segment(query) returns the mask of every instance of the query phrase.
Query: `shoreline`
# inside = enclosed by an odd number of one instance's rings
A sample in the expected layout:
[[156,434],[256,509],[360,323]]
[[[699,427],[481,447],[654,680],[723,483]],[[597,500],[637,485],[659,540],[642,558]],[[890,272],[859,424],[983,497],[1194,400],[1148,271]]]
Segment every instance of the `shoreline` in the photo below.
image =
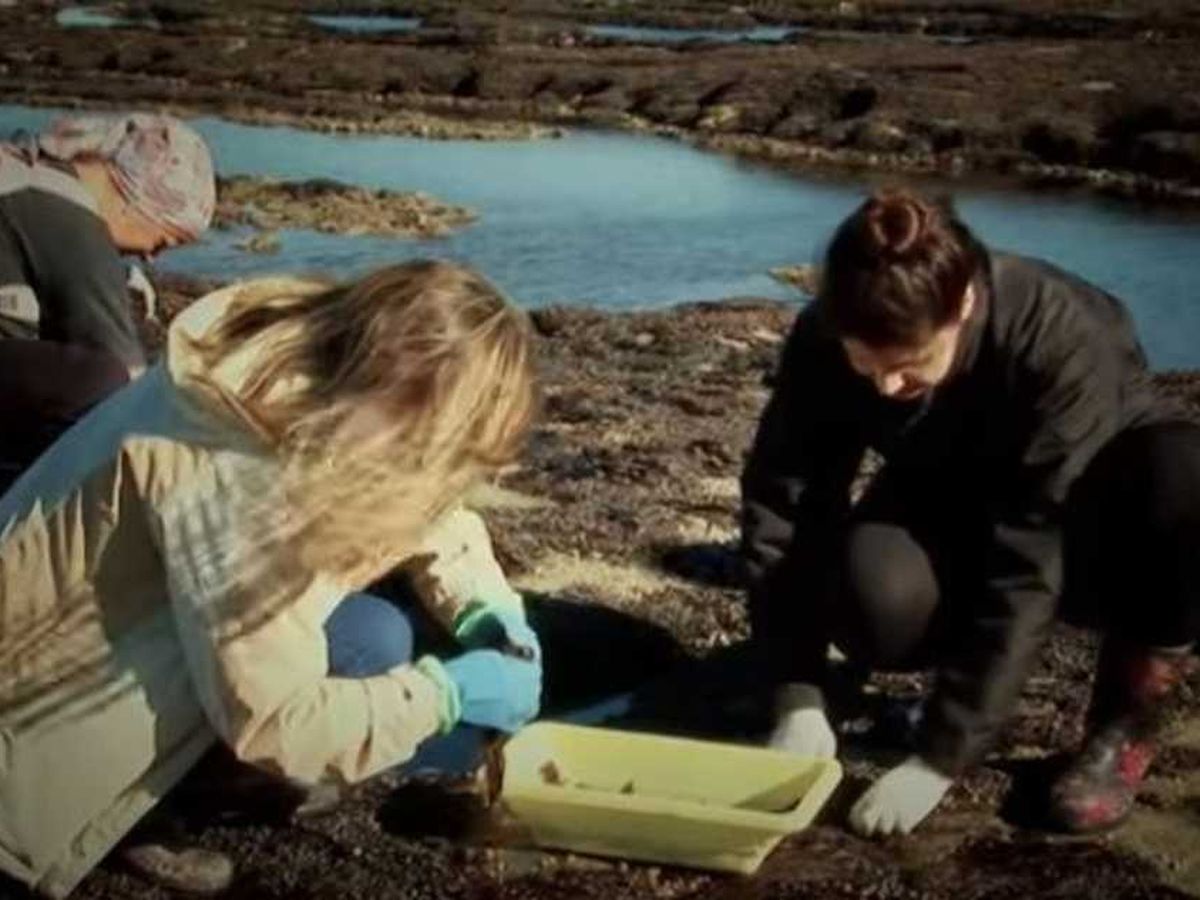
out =
[[[211,116],[250,126],[287,127],[333,135],[381,135],[436,140],[507,141],[560,139],[572,128],[655,136],[689,144],[697,149],[756,164],[799,177],[870,178],[879,181],[913,178],[969,188],[980,186],[1035,194],[1084,190],[1094,196],[1132,202],[1161,211],[1200,211],[1200,185],[1156,177],[1135,171],[1004,159],[995,164],[966,158],[830,147],[751,134],[692,130],[621,116],[569,116],[560,110],[537,121],[522,117],[503,118],[506,109],[458,103],[449,98],[420,98],[417,108],[384,115],[345,116],[316,111],[293,112],[261,106],[195,103],[100,100],[74,95],[10,95],[0,84],[0,102],[33,107],[84,110],[121,110],[145,107],[185,118]],[[425,112],[424,105],[440,112]]]
[[[614,12],[607,21],[730,26],[769,23],[792,16],[798,24],[837,26],[837,30],[804,32],[782,43],[631,44],[588,37],[579,28],[600,14],[567,0],[535,0],[514,13],[500,13],[487,1],[460,9],[419,1],[408,11],[429,20],[429,32],[397,35],[327,32],[267,0],[244,7],[214,3],[156,29],[114,27],[97,43],[94,30],[60,28],[48,12],[0,9],[0,97],[4,102],[96,108],[148,106],[327,131],[488,140],[551,138],[574,126],[661,135],[791,172],[819,175],[982,179],[1025,190],[1077,188],[1167,208],[1194,209],[1200,202],[1200,33],[1181,0],[1158,0],[1154,11],[1116,16],[1088,0],[1068,16],[1048,0],[1019,0],[1003,12],[952,3],[935,10],[904,0],[872,13],[851,3],[838,13],[822,13],[797,0],[766,16],[713,8],[701,14],[665,4],[650,17]],[[256,53],[249,36],[256,33],[269,54]]]
[[[428,16],[437,33],[421,38],[332,36],[303,22],[287,0],[194,4],[160,30],[57,30],[51,8],[0,7],[0,97],[13,103],[104,108],[141,106],[330,131],[487,140],[550,139],[579,124],[671,137],[805,176],[884,176],[893,164],[914,177],[930,175],[1019,187],[1029,173],[1098,193],[1123,191],[1159,210],[1190,210],[1200,191],[1200,153],[1187,150],[1200,122],[1200,20],[1193,29],[1183,0],[1152,0],[1171,34],[1147,39],[1144,16],[1067,15],[1067,0],[1014,0],[1011,10],[886,0],[866,6],[782,0],[765,15],[707,0],[641,11],[558,0],[506,3],[415,0],[404,10]],[[879,897],[894,900],[994,900],[998,897],[1200,896],[1200,724],[1188,706],[1200,698],[1200,672],[1190,678],[1133,819],[1117,833],[1067,840],[1050,838],[1014,814],[1044,764],[1074,747],[1081,733],[1095,644],[1087,633],[1057,626],[994,752],[959,781],[929,820],[909,838],[861,840],[842,824],[848,801],[889,763],[845,732],[845,786],[812,828],[787,837],[753,878],[547,852],[472,832],[471,803],[460,782],[403,780],[392,771],[347,790],[343,805],[318,819],[291,822],[250,799],[189,777],[175,795],[202,794],[214,808],[187,824],[196,845],[230,854],[239,870],[230,898],[321,900],[345,896],[400,900],[554,900],[570,896],[624,900],[733,900]],[[740,473],[785,338],[802,297],[796,302],[745,297],[628,311],[557,305],[530,309],[543,406],[519,462],[474,500],[486,518],[500,564],[531,605],[553,606],[582,621],[620,620],[631,641],[604,643],[585,634],[546,663],[570,670],[584,687],[644,676],[662,656],[693,661],[735,645],[749,630],[736,557]],[[725,27],[801,12],[872,37],[820,36],[766,47],[710,44],[670,48],[583,41],[570,23],[614,9],[631,21]],[[161,346],[166,324],[216,280],[153,270],[160,320],[141,324],[151,358]],[[169,899],[108,861],[78,886],[76,900]],[[1156,371],[1155,383],[1200,411],[1199,369]],[[925,673],[874,675],[875,696],[910,697],[929,685]],[[1121,152],[1144,166],[1132,175],[1102,176],[1096,161]],[[678,705],[721,717],[698,680]],[[941,44],[930,34],[1006,34],[963,47]],[[27,900],[29,893],[0,880],[0,900]],[[312,0],[309,10],[341,10],[340,0]],[[469,211],[443,206],[448,221],[464,223]],[[1102,8],[1100,0],[1071,0],[1070,7]],[[305,182],[283,182],[285,192],[303,193]],[[399,4],[362,2],[382,14]]]

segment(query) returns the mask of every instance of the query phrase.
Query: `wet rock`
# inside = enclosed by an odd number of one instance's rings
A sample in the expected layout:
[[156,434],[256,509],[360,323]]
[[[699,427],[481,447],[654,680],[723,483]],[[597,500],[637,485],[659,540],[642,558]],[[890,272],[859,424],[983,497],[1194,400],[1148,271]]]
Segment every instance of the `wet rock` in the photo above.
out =
[[[444,204],[421,193],[404,193],[381,190],[375,191],[326,179],[316,179],[300,182],[284,182],[259,177],[237,176],[220,180],[214,224],[218,227],[249,223],[259,228],[309,228],[325,232],[348,234],[367,234],[403,237],[437,237],[471,223],[477,216],[466,208]],[[248,241],[246,249],[256,252],[274,252],[269,237],[259,236]]]
[[[0,50],[7,72],[0,91],[17,102],[56,105],[168,105],[182,111],[216,112],[244,121],[353,133],[395,133],[437,138],[503,139],[554,136],[565,121],[690,137],[756,137],[728,149],[787,168],[878,169],[901,173],[986,172],[1023,177],[1029,164],[1081,166],[1080,185],[1156,199],[1192,199],[1185,186],[1200,181],[1187,138],[1138,138],[1155,132],[1200,132],[1200,96],[1196,90],[1200,25],[1182,0],[1164,0],[1150,9],[1103,9],[1099,0],[1083,0],[1079,10],[1021,0],[1016,4],[855,4],[848,15],[818,4],[740,13],[671,4],[622,8],[543,0],[500,13],[488,7],[430,8],[425,29],[413,35],[337,35],[312,27],[302,14],[277,11],[274,0],[258,0],[248,5],[210,4],[159,29],[120,28],[118,41],[97,41],[87,31],[57,28],[39,6],[7,17]],[[805,27],[792,44],[707,42],[662,46],[582,39],[584,23],[616,20],[629,24],[735,28],[767,23]],[[874,115],[904,130],[908,139],[829,126]],[[1080,135],[1027,134],[1029,109],[1048,126],[1079,122]],[[1097,172],[1124,169],[1151,181],[1124,184]],[[1082,38],[1108,40],[1103,52],[1083,52]],[[257,52],[256,41],[270,41],[271,53]],[[947,130],[927,123],[955,121]]]
[[1129,151],[1128,161],[1133,168],[1159,177],[1171,179],[1197,178],[1200,173],[1200,132],[1154,131],[1137,136]]
[[1024,131],[1021,139],[1022,147],[1043,162],[1054,164],[1081,165],[1086,163],[1092,158],[1096,141],[1096,130],[1087,123],[1072,121],[1055,121],[1037,120],[1028,125]]
[[956,119],[937,119],[927,124],[927,133],[932,152],[939,153],[955,150],[963,147],[966,141],[966,133],[961,122]]
[[837,118],[846,119],[855,118],[866,114],[874,108],[878,100],[878,91],[873,85],[865,84],[855,86],[843,93],[838,102]]
[[238,249],[257,254],[275,254],[281,249],[282,243],[278,234],[273,231],[263,231],[250,236],[234,245]]
[[696,127],[703,130],[716,131],[727,131],[736,130],[740,124],[740,111],[738,107],[730,104],[716,104],[706,108],[696,123]]
[[808,112],[793,112],[778,121],[771,127],[770,132],[772,136],[783,139],[798,140],[803,140],[813,137],[821,130],[821,118],[814,113]]
[[870,118],[855,123],[846,136],[847,142],[858,149],[870,152],[887,153],[901,153],[910,146],[910,136],[899,126],[884,119]]

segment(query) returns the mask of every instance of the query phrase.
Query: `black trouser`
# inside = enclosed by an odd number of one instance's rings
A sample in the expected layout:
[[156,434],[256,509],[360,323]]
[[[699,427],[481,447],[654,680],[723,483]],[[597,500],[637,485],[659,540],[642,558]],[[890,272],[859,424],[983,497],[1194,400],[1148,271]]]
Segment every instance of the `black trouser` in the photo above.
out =
[[[1125,643],[1169,647],[1192,643],[1200,634],[1200,426],[1180,423],[1142,427],[1121,433],[1102,450],[1071,490],[1064,527],[1064,590],[1058,616],[1068,622],[1118,634]],[[982,589],[989,528],[978,512],[962,508],[951,492],[902,482],[885,471],[854,512],[844,544],[839,587],[829,612],[833,638],[853,660],[874,668],[913,668],[935,663],[955,636],[971,598]]]
[[0,339],[0,420],[3,424],[0,434],[0,494],[72,424],[94,405],[128,382],[128,372],[116,357],[102,350],[76,345],[34,340]]

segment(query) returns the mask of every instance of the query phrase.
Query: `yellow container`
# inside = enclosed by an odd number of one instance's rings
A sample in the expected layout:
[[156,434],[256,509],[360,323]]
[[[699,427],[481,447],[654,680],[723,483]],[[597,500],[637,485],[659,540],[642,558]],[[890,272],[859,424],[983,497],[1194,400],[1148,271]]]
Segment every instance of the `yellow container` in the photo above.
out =
[[537,844],[592,854],[752,874],[783,836],[808,826],[842,777],[838,761],[802,757],[763,748],[545,722],[524,728],[506,744],[502,798],[514,815],[528,825]]

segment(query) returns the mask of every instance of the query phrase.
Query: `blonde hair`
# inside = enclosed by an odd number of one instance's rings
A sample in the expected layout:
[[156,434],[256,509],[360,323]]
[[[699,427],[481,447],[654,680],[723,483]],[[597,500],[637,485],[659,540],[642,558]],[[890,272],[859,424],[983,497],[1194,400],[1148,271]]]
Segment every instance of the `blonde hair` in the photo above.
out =
[[243,291],[213,328],[192,344],[211,368],[244,351],[251,357],[238,386],[221,398],[281,459],[285,504],[264,504],[257,530],[272,552],[292,553],[305,568],[334,575],[348,587],[365,586],[412,553],[425,527],[462,496],[474,481],[493,473],[516,457],[536,406],[528,320],[484,278],[466,268],[444,262],[418,261],[389,267],[349,284],[282,291],[269,287]]

